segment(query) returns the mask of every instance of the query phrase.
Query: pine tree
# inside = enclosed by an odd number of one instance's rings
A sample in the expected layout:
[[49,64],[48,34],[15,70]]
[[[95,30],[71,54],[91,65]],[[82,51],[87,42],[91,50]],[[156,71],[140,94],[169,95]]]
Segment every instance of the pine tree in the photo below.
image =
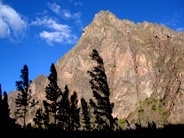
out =
[[4,90],[3,94],[3,98],[4,97],[2,101],[3,109],[3,117],[2,115],[3,120],[3,124],[4,126],[2,127],[6,128],[10,128],[11,126],[12,125],[10,120],[11,120],[9,116],[10,115],[10,111],[8,103],[8,96],[6,92]]
[[31,104],[30,98],[31,100],[31,89],[30,91],[29,87],[31,83],[31,80],[29,80],[29,72],[28,67],[29,66],[25,65],[24,65],[22,70],[21,68],[21,73],[20,78],[23,80],[17,81],[16,80],[16,85],[18,92],[19,90],[18,95],[15,102],[16,104],[16,111],[15,113],[16,117],[21,118],[23,118],[23,128],[27,127],[26,126],[26,119],[28,110],[28,106],[30,102]]
[[91,59],[96,62],[96,64],[90,72],[88,69],[87,73],[90,75],[91,79],[89,82],[91,86],[91,88],[93,92],[93,96],[95,99],[95,101],[91,99],[90,100],[90,104],[94,109],[94,113],[96,120],[97,125],[97,129],[100,130],[112,131],[114,130],[114,126],[115,120],[112,115],[114,104],[112,103],[110,103],[110,90],[108,85],[107,78],[105,71],[103,60],[96,49],[93,49],[91,54],[90,55]]
[[57,72],[54,64],[52,63],[50,68],[50,72],[51,72],[49,76],[48,77],[49,83],[46,87],[45,89],[46,95],[47,102],[46,100],[45,103],[46,101],[49,106],[50,104],[50,109],[52,109],[48,111],[52,114],[52,115],[54,122],[52,124],[55,126],[53,127],[57,127],[57,114],[59,110],[59,100],[62,95],[62,92],[57,83]]
[[50,110],[51,110],[50,104],[47,104],[49,103],[45,100],[43,100],[44,110],[42,116],[43,114],[42,119],[43,117],[43,122],[45,129],[48,129],[49,127],[50,117],[49,119],[50,114]]
[[79,114],[80,112],[80,108],[78,106],[78,100],[77,93],[74,91],[70,98],[71,110],[70,108],[71,112],[71,122],[70,126],[71,124],[71,129],[69,130],[74,131],[78,131],[78,130],[80,127],[80,118]]
[[3,127],[3,109],[2,96],[2,92],[1,83],[0,85],[0,129],[4,128]]
[[58,111],[59,115],[58,116],[60,128],[65,131],[77,131],[80,127],[80,118],[79,114],[80,112],[80,108],[78,107],[78,103],[77,94],[74,90],[73,94],[70,96],[70,100],[69,97],[69,90],[67,85],[65,85],[65,89],[63,93],[62,92],[62,97],[59,104],[59,113]]
[[44,123],[44,113],[42,108],[38,108],[40,109],[37,109],[36,114],[34,119],[33,117],[33,120],[36,126],[40,129],[41,129]]
[[70,129],[70,119],[71,121],[70,117],[71,119],[70,108],[69,94],[69,90],[67,85],[65,85],[65,89],[62,95],[62,98],[59,104],[59,115],[58,120],[59,118],[59,124],[62,130],[69,131]]
[[8,96],[5,90],[3,93],[3,96],[2,94],[1,83],[0,85],[0,130],[6,129],[10,129],[15,128],[15,120],[11,118],[10,117],[10,111],[8,103]]
[[88,104],[84,98],[81,98],[82,113],[82,120],[84,124],[83,129],[85,131],[91,131],[91,122],[90,118],[91,118],[89,105]]

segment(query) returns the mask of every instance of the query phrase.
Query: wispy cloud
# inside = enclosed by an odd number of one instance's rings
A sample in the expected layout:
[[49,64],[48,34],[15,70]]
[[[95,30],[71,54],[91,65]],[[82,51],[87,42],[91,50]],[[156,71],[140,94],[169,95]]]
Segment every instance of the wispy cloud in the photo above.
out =
[[47,4],[48,6],[54,13],[59,14],[60,14],[61,10],[60,5],[58,5],[55,3],[49,3]]
[[41,15],[42,16],[47,14],[49,12],[46,10],[44,10],[38,13],[35,14],[37,15]]
[[[82,28],[81,14],[82,16],[81,12],[71,13],[71,11],[67,9],[61,8],[61,6],[55,3],[48,3],[47,5],[50,10],[56,14],[60,16],[64,19],[66,20],[73,19],[74,19],[77,24]],[[83,4],[79,2],[75,2],[74,5],[77,4],[78,4],[82,5]]]
[[41,38],[46,40],[47,41],[49,45],[53,45],[54,41],[56,43],[67,43],[71,44],[76,42],[78,37],[73,34],[72,33],[70,26],[69,26],[65,24],[61,24],[59,23],[55,20],[47,17],[42,17],[44,18],[37,18],[36,21],[34,21],[30,24],[33,25],[46,27],[44,28],[48,30],[45,30],[41,32],[40,31],[40,36]]
[[0,2],[0,31],[1,29],[0,34],[0,38],[15,37],[17,37],[24,33],[24,32],[27,27],[26,21],[25,21],[22,19],[20,14],[11,7],[8,5],[3,4],[1,0]]
[[62,16],[66,19],[73,19],[80,20],[81,16],[81,12],[77,12],[72,14],[69,10],[63,9],[62,12]]
[[53,19],[46,17],[42,17],[44,18],[36,18],[36,21],[34,21],[30,24],[35,25],[44,26],[51,29],[61,31],[69,32],[70,31],[70,27],[67,25],[57,23],[57,21]]

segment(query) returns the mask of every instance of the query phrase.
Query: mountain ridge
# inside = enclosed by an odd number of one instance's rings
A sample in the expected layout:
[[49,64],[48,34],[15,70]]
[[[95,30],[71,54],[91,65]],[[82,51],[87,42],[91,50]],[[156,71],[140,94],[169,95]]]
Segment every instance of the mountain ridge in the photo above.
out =
[[[103,58],[109,85],[111,90],[111,99],[115,104],[114,112],[113,115],[121,119],[121,124],[126,126],[125,119],[129,121],[132,125],[139,122],[139,118],[141,120],[141,124],[145,125],[150,121],[154,121],[159,127],[166,123],[173,124],[184,123],[184,107],[183,98],[184,81],[183,77],[184,73],[184,60],[182,56],[184,53],[184,33],[175,31],[166,26],[156,24],[147,22],[139,23],[135,24],[134,22],[127,20],[120,20],[112,12],[103,10],[96,14],[92,22],[83,29],[81,37],[75,46],[61,58],[55,64],[58,74],[58,85],[63,89],[65,85],[68,85],[70,92],[77,91],[79,98],[83,97],[87,99],[91,98],[92,94],[89,83],[89,77],[87,72],[93,65],[91,62],[89,55],[93,48],[97,49],[102,57]],[[31,88],[33,92],[33,96],[40,102],[45,98],[44,89],[48,82],[45,75],[34,79]],[[28,122],[31,122],[32,115],[29,115]],[[14,106],[11,104],[10,108]],[[36,106],[40,107],[41,105]]]

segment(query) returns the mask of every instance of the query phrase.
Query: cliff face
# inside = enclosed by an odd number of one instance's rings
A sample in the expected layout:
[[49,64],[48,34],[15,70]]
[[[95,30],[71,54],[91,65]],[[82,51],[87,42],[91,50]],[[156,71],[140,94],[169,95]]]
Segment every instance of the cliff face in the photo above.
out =
[[[93,66],[89,55],[93,48],[97,49],[104,61],[104,64],[111,92],[111,101],[115,103],[115,106],[113,115],[118,117],[123,122],[126,118],[132,125],[140,120],[141,124],[145,124],[149,121],[154,121],[158,126],[167,123],[175,124],[184,123],[184,77],[183,79],[184,73],[184,33],[175,31],[165,26],[146,22],[136,24],[128,20],[120,20],[109,11],[100,11],[94,18],[91,24],[88,25],[83,31],[81,38],[75,46],[55,64],[58,74],[58,83],[62,90],[65,85],[68,85],[70,92],[76,91],[78,94],[78,98],[84,97],[86,99],[92,98],[92,91],[89,82],[89,76],[86,72]],[[41,102],[44,98],[44,89],[48,82],[45,76],[42,80],[34,79],[34,84],[31,88],[33,92],[33,96]]]

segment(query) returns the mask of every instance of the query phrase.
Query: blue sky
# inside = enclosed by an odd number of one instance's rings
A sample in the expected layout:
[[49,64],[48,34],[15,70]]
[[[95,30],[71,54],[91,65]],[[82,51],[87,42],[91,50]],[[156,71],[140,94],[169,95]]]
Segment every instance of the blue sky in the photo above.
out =
[[109,10],[120,19],[127,19],[132,21],[135,23],[146,21],[153,23],[163,24],[177,31],[184,31],[184,0],[108,0],[33,0],[0,0],[0,82],[3,91],[9,92],[16,89],[15,84],[16,81],[20,80],[20,71],[25,63],[29,69],[29,79],[34,80],[39,74],[49,75],[51,63],[55,63],[74,46],[80,38],[83,28],[91,23],[96,13],[97,13],[101,10]]

